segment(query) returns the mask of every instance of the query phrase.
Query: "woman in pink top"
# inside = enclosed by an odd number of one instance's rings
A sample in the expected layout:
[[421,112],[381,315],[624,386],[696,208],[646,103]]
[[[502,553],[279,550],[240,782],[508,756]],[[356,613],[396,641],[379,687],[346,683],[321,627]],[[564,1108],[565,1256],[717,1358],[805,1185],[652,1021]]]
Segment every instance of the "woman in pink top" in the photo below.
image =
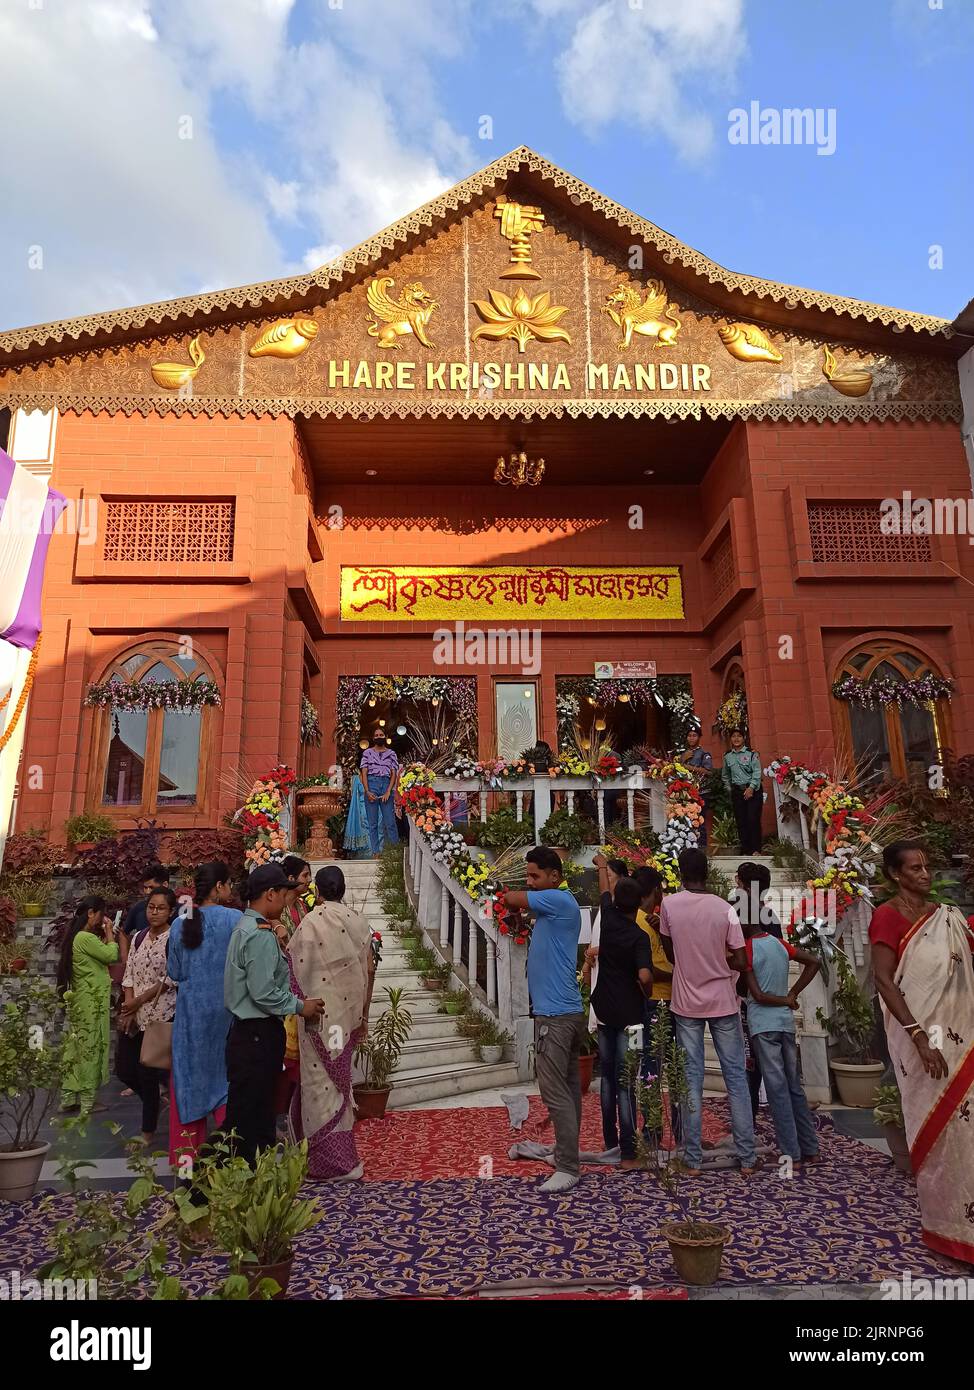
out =
[[674,966],[672,1006],[677,1041],[686,1054],[686,1072],[689,1094],[683,1129],[687,1172],[698,1176],[702,1160],[702,1104],[704,1073],[704,1028],[709,1025],[729,1099],[733,1138],[743,1174],[750,1176],[758,1166],[752,1113],[745,1067],[743,1036],[736,992],[737,972],[746,968],[744,937],[735,911],[727,902],[706,890],[708,863],[703,850],[689,848],[678,856],[683,891],[664,898],[660,912],[660,935],[665,953]]

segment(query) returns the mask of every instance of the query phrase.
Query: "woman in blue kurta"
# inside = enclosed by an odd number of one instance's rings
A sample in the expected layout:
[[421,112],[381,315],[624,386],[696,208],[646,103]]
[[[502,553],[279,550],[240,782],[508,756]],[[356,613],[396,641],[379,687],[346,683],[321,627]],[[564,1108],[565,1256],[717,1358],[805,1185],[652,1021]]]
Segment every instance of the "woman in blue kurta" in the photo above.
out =
[[179,986],[173,1031],[170,1109],[170,1161],[177,1165],[181,1155],[194,1154],[206,1140],[208,1115],[212,1114],[217,1125],[223,1122],[228,1089],[224,1052],[231,1018],[224,1004],[224,966],[230,938],[242,912],[224,906],[232,895],[229,866],[219,861],[201,865],[195,877],[195,906],[191,916],[179,916],[170,931],[168,965],[169,977]]

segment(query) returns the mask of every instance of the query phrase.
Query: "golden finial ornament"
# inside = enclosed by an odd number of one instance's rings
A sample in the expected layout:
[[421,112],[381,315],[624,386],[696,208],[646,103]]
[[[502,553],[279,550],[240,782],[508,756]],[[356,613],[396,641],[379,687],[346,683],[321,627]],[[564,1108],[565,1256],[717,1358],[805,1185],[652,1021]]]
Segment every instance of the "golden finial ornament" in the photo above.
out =
[[630,347],[633,333],[657,339],[654,347],[673,346],[682,326],[674,311],[679,307],[675,302],[668,303],[667,291],[660,280],[650,280],[641,302],[639,290],[621,281],[610,293],[601,309],[624,331],[618,346],[620,350]]
[[569,333],[564,329],[556,326],[563,315],[568,312],[568,306],[551,306],[549,292],[543,292],[536,297],[529,296],[520,285],[512,297],[499,290],[488,290],[489,301],[474,301],[475,307],[485,322],[475,328],[471,337],[498,340],[513,338],[518,342],[518,351],[523,352],[529,340],[572,342]]
[[426,333],[431,315],[439,306],[419,280],[406,284],[397,300],[392,299],[389,293],[395,282],[391,276],[375,277],[369,284],[366,293],[370,312],[366,315],[368,335],[377,339],[380,348],[397,348],[397,337],[412,334],[426,347],[435,347]]
[[763,331],[754,325],[738,322],[718,327],[718,334],[723,344],[731,356],[740,361],[749,362],[764,362],[779,363],[783,360],[781,354],[777,352]]
[[293,358],[301,355],[315,338],[319,330],[319,325],[311,317],[296,317],[277,321],[261,332],[249,350],[249,356],[254,357],[270,356],[280,358]]
[[505,195],[498,195],[494,216],[500,219],[500,234],[511,243],[510,267],[499,276],[505,279],[542,279],[541,274],[531,265],[531,250],[528,238],[532,234],[540,230],[544,223],[544,215],[540,208],[509,201]]
[[545,462],[543,457],[532,461],[524,450],[511,454],[509,458],[499,457],[493,475],[494,481],[502,485],[511,485],[516,488],[524,485],[537,486],[542,480],[545,470]]
[[848,397],[858,397],[866,395],[872,387],[873,377],[871,372],[861,367],[854,367],[836,371],[836,360],[828,345],[824,345],[823,374],[835,390]]
[[172,362],[159,362],[151,365],[151,373],[157,384],[168,390],[177,390],[191,382],[197,375],[205,359],[205,355],[202,349],[197,335],[190,342],[188,348],[191,364]]

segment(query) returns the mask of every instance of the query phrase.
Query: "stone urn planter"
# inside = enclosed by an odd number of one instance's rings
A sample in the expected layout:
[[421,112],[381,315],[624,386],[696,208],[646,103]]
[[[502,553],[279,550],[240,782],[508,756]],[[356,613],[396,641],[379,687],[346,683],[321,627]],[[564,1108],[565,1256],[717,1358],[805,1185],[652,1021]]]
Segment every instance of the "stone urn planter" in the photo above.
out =
[[339,811],[341,798],[339,790],[326,786],[312,786],[301,789],[297,794],[300,811],[311,819],[311,831],[305,847],[305,852],[310,860],[330,859],[335,857],[336,851],[328,833],[327,821]]
[[837,1059],[830,1059],[830,1066],[835,1078],[840,1100],[843,1105],[856,1108],[873,1108],[876,1087],[885,1069],[883,1062],[854,1063]]
[[502,1045],[491,1046],[487,1045],[481,1045],[479,1049],[480,1060],[485,1064],[497,1064],[501,1062],[504,1049]]
[[29,1200],[34,1194],[45,1159],[51,1146],[45,1142],[29,1149],[13,1150],[0,1148],[0,1201],[18,1202]]

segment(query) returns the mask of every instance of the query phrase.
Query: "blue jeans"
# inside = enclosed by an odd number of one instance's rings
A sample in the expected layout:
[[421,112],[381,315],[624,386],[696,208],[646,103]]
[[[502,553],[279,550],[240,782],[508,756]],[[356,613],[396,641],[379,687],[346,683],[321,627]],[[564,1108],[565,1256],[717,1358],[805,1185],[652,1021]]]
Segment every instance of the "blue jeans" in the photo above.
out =
[[797,1041],[793,1033],[777,1031],[751,1035],[751,1044],[758,1057],[774,1125],[779,1150],[796,1161],[816,1155],[819,1149],[816,1127],[803,1090],[799,1074]]
[[[366,797],[366,816],[371,853],[376,857],[380,852],[384,841],[388,843],[397,843],[399,838],[396,826],[394,801],[392,795],[385,801],[378,799],[373,801]],[[381,798],[390,786],[390,778],[368,774],[368,790],[378,798]]]
[[600,1092],[604,1148],[611,1149],[619,1145],[623,1159],[635,1158],[635,1115],[636,1111],[634,1085],[626,1085],[622,1077],[622,1071],[630,1041],[627,1029],[610,1027],[599,1024],[597,1031],[601,1077]]
[[702,1161],[702,1106],[704,1075],[704,1028],[708,1024],[718,1057],[730,1105],[732,1132],[736,1151],[742,1167],[753,1168],[756,1160],[755,1138],[750,1098],[746,1076],[742,1027],[739,1013],[707,1019],[674,1015],[677,1041],[686,1053],[686,1072],[689,1095],[686,1113],[683,1118],[686,1166],[699,1169]]
[[[651,1030],[662,1002],[658,1000],[649,1000],[644,1002],[643,1035],[643,1049],[641,1067],[641,1073],[644,1083],[650,1074],[654,1074],[660,1060],[652,1053]],[[674,1140],[679,1146],[683,1139],[683,1120],[682,1107],[670,1098],[670,1124]],[[644,1113],[643,1136],[648,1140],[655,1139],[658,1148],[662,1144],[662,1133],[653,1134],[650,1130]],[[668,1036],[671,1040],[674,1035],[674,1018],[669,1004],[666,1000],[668,1023]]]

